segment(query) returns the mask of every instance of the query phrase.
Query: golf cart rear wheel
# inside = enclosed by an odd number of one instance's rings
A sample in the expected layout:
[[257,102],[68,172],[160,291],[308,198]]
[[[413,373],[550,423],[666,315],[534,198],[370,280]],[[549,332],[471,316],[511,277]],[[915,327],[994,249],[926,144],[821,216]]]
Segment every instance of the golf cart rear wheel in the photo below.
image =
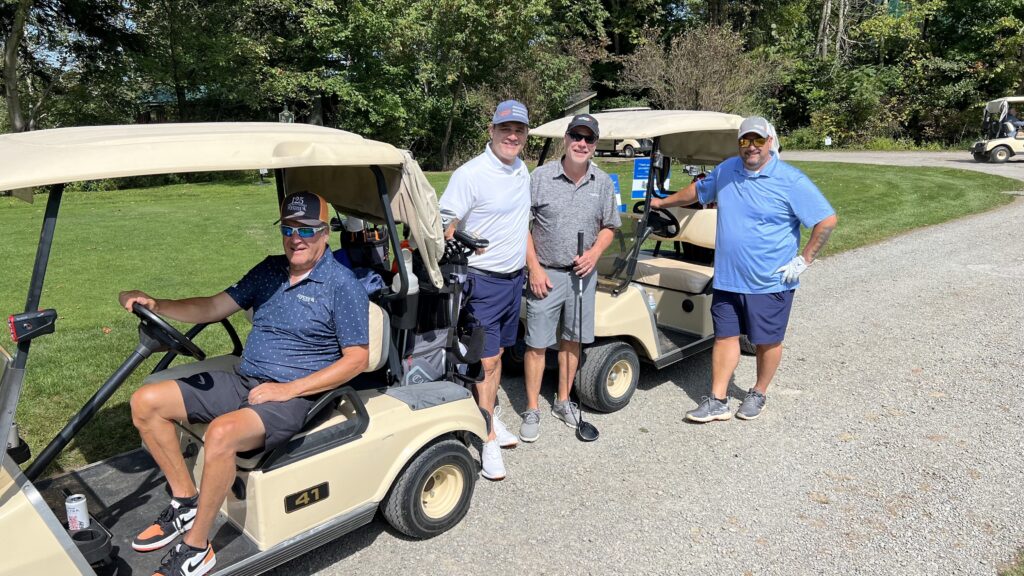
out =
[[990,162],[995,163],[1001,163],[1006,162],[1010,158],[1011,154],[1010,150],[1005,146],[1000,146],[993,149],[988,155]]
[[609,413],[619,410],[627,405],[635,391],[639,376],[639,360],[632,346],[620,340],[611,340],[598,343],[586,348],[580,381],[577,385],[577,393],[584,404],[597,411]]
[[424,539],[439,535],[456,525],[467,513],[474,489],[476,476],[476,464],[465,445],[456,440],[448,439],[434,444],[415,457],[402,472],[381,504],[382,512],[389,523],[397,530],[413,538]]

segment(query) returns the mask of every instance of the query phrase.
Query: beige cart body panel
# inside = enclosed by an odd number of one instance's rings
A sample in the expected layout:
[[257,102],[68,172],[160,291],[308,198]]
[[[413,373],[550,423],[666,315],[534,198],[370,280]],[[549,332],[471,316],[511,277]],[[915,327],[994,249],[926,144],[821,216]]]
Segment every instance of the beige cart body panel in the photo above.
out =
[[20,576],[25,575],[94,575],[93,571],[65,531],[60,522],[44,502],[32,484],[28,482],[10,458],[6,458],[0,472],[0,526],[5,527],[2,534],[4,551],[18,551],[0,555],[0,575]]
[[[369,427],[359,439],[271,471],[239,471],[237,475],[245,485],[245,499],[241,500],[229,493],[221,511],[264,551],[328,520],[344,515],[369,502],[380,503],[405,464],[418,452],[437,438],[447,434],[467,431],[481,438],[486,436],[485,424],[475,403],[471,398],[414,411],[402,401],[376,391],[359,392],[369,414]],[[287,513],[284,507],[284,498],[325,482],[329,484],[329,497],[315,504]],[[186,462],[199,486],[202,476],[204,454],[200,438],[206,426],[190,425],[180,433],[182,450],[190,443],[199,445],[197,455]],[[335,425],[355,415],[344,406],[316,429]]]

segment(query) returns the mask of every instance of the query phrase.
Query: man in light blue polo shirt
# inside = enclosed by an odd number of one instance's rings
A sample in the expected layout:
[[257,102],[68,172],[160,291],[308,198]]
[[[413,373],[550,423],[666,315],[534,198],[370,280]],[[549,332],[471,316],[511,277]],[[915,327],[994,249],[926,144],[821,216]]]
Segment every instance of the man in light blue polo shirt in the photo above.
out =
[[516,446],[518,440],[494,413],[501,372],[501,356],[505,348],[516,342],[523,286],[530,208],[530,177],[526,166],[519,156],[526,144],[529,124],[527,108],[520,102],[508,100],[498,104],[488,129],[490,140],[482,153],[469,161],[454,172],[439,202],[442,217],[450,221],[446,230],[446,238],[450,239],[458,227],[490,241],[485,252],[469,255],[469,271],[464,292],[466,309],[485,333],[482,363],[486,377],[475,387],[478,406],[489,415],[492,424],[489,436],[483,444],[481,455],[483,477],[496,482],[505,478],[506,471],[500,449]]
[[[715,337],[712,358],[712,390],[697,408],[686,413],[687,420],[698,422],[731,419],[726,392],[740,355],[739,336],[745,333],[756,346],[757,370],[756,384],[748,392],[736,413],[737,418],[750,420],[758,417],[766,405],[766,391],[781,361],[783,340],[799,276],[815,259],[838,223],[835,212],[816,186],[801,172],[772,154],[773,138],[770,125],[764,118],[755,116],[743,120],[738,132],[739,155],[722,162],[707,177],[664,199],[652,199],[652,208],[686,205],[698,200],[703,204],[718,203],[712,309]],[[811,236],[803,251],[798,254],[801,225],[811,229]]]
[[[144,385],[131,396],[132,421],[168,482],[172,498],[164,512],[133,539],[132,546],[138,552],[152,552],[172,543],[180,533],[185,535],[162,560],[161,575],[200,576],[212,570],[217,560],[208,533],[235,477],[235,454],[262,447],[269,450],[286,442],[301,428],[305,415],[321,393],[336,388],[362,372],[368,366],[368,295],[351,271],[335,261],[327,245],[329,212],[327,201],[315,194],[297,191],[285,197],[281,207],[281,227],[284,255],[268,256],[234,285],[212,296],[180,299],[155,299],[140,291],[121,292],[118,302],[130,312],[134,302],[173,319],[194,324],[217,322],[240,310],[253,309],[253,324],[238,368],[230,371],[210,371],[177,380],[168,380]],[[183,459],[174,422],[209,422],[204,438],[204,462],[200,494]]]

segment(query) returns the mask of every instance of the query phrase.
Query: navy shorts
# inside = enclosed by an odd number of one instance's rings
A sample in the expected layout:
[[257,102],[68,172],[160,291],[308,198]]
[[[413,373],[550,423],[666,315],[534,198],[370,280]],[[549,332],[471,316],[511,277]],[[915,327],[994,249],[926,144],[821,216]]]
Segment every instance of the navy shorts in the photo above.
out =
[[316,400],[317,396],[299,397],[282,402],[267,402],[251,406],[248,401],[249,391],[264,382],[232,371],[210,371],[177,380],[184,402],[189,423],[209,423],[218,416],[244,408],[250,408],[260,417],[265,429],[265,450],[271,450],[287,441],[300,430],[306,414]]
[[525,275],[521,272],[511,278],[498,278],[470,272],[464,286],[464,307],[474,317],[476,325],[483,327],[485,334],[485,339],[482,357],[487,358],[498,356],[501,348],[513,346],[517,341],[520,311]]
[[715,336],[719,338],[731,337],[746,334],[752,343],[762,345],[779,343],[784,340],[794,296],[795,290],[764,294],[744,294],[718,290],[714,290],[711,308]]

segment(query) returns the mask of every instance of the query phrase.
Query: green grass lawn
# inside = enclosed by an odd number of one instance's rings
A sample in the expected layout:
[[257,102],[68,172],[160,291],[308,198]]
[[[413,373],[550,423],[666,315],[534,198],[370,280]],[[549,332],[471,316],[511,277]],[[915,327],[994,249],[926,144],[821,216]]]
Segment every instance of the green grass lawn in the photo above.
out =
[[[280,253],[281,246],[276,227],[275,186],[241,182],[179,185],[141,190],[65,194],[41,305],[59,310],[58,333],[35,340],[28,363],[26,383],[16,420],[36,455],[137,345],[136,318],[117,306],[117,292],[133,288],[169,298],[216,293],[231,284],[268,253]],[[849,164],[801,163],[800,167],[819,185],[839,213],[840,223],[825,253],[832,253],[872,243],[920,226],[937,223],[1011,202],[1006,192],[1024,188],[1020,182],[972,172],[898,167],[868,167]],[[32,206],[10,198],[0,198],[0,261],[4,262],[0,283],[0,313],[4,316],[23,310],[46,198],[40,195]],[[128,398],[158,359],[153,358],[141,367],[60,457],[56,466],[67,470],[137,446],[139,439],[131,425]],[[224,353],[230,348],[222,330],[211,329],[196,340],[210,354]],[[632,163],[601,161],[627,188],[631,182]],[[429,173],[427,178],[441,192],[451,173]],[[247,323],[235,320],[235,324],[244,334]],[[677,176],[672,187],[678,187],[686,176]],[[14,349],[5,336],[3,347]]]

